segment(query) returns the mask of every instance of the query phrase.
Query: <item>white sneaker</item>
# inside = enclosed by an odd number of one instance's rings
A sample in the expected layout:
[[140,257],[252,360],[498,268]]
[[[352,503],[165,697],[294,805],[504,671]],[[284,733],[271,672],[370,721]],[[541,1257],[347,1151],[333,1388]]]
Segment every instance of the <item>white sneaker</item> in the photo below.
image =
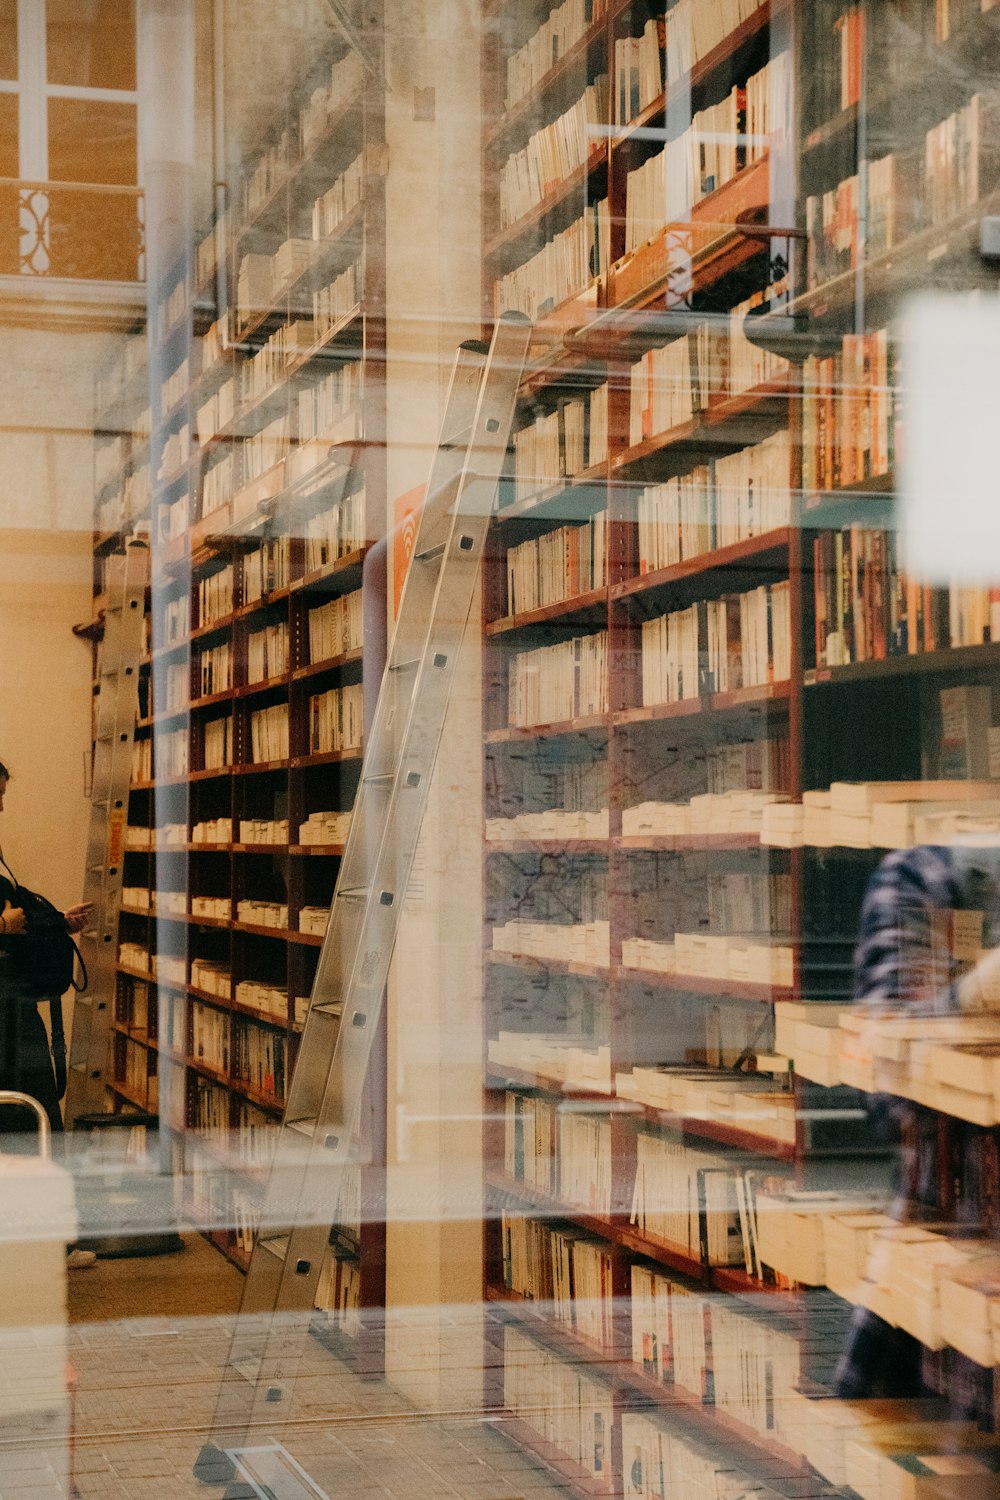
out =
[[87,1249],[75,1248],[67,1252],[66,1265],[68,1270],[73,1270],[93,1267],[97,1261],[96,1253]]

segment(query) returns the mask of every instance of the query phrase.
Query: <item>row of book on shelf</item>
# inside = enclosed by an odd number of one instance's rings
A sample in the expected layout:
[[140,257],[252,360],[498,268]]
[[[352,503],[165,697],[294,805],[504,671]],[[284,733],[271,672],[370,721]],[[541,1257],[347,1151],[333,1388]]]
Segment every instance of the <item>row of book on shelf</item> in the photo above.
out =
[[891,152],[865,164],[865,175],[856,173],[823,192],[806,198],[807,284],[812,289],[889,250],[904,246],[908,238],[925,228],[940,227],[980,200],[997,183],[998,108],[995,94],[975,93],[967,104],[928,130],[921,150]]
[[735,84],[725,98],[695,113],[688,128],[667,140],[665,147],[627,174],[625,248],[627,255],[655,237],[665,225],[690,223],[692,207],[767,155],[772,139],[783,141],[791,126],[791,61],[789,52],[779,52],[760,70],[750,75],[745,84]]

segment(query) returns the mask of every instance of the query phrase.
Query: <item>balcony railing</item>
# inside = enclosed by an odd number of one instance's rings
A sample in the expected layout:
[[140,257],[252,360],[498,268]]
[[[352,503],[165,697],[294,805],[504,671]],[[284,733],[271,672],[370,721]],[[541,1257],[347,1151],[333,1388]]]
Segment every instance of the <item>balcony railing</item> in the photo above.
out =
[[142,192],[140,188],[57,182],[37,182],[0,177],[0,275],[141,283],[145,277],[145,245]]

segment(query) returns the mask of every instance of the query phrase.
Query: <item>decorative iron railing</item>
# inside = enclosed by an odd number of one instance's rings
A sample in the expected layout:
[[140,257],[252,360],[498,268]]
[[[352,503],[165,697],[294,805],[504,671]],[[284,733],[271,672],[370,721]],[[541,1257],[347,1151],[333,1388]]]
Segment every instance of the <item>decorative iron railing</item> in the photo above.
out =
[[57,182],[37,182],[0,177],[0,275],[130,282],[142,282],[145,277],[145,243],[142,193],[140,188]]

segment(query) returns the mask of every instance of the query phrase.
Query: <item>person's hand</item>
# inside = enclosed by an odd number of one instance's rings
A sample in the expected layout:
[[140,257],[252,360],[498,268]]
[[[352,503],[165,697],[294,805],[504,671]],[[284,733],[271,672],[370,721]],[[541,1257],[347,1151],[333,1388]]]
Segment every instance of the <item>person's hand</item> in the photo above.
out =
[[20,934],[25,932],[26,928],[25,915],[23,909],[13,907],[11,902],[6,900],[2,914],[0,912],[0,937],[3,933],[10,934]]
[[84,902],[73,906],[64,913],[67,931],[71,933],[77,933],[83,930],[93,909],[92,903]]
[[959,1007],[964,1012],[1000,1012],[1000,948],[994,948],[987,951],[975,966],[959,982],[957,987]]

